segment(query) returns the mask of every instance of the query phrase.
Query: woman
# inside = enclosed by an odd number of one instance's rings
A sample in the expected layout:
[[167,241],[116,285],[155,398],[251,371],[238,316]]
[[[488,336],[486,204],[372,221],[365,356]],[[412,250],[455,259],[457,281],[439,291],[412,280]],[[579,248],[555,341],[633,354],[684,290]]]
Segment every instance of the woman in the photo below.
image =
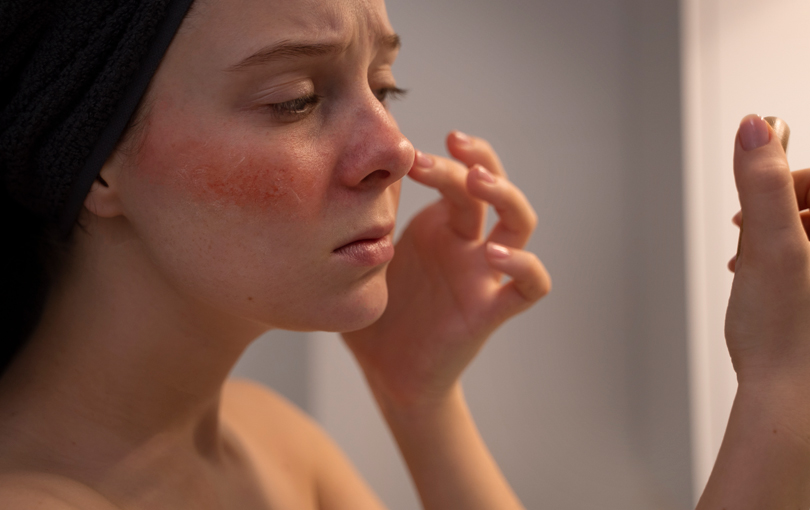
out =
[[[377,508],[381,506],[336,448],[309,419],[264,388],[224,381],[244,348],[269,328],[342,331],[361,365],[412,470],[426,507],[521,507],[476,434],[457,380],[492,329],[548,292],[549,280],[537,257],[522,251],[534,225],[533,211],[521,193],[507,181],[497,158],[485,142],[456,133],[449,138],[449,149],[462,163],[417,153],[401,134],[386,107],[388,96],[397,91],[391,69],[399,44],[381,2],[297,2],[254,0],[196,2],[165,52],[132,127],[101,168],[88,190],[62,266],[51,288],[38,325],[5,372],[0,388],[2,468],[16,508],[46,498],[49,505],[85,508]],[[407,174],[441,191],[445,198],[414,220],[394,251],[392,240],[400,180]],[[485,239],[481,233],[487,203],[501,211],[501,222]],[[502,274],[513,276],[513,283],[501,284]]]
[[[447,148],[456,161],[416,152],[398,130],[385,104],[397,88],[390,70],[399,45],[380,0],[197,0],[187,14],[188,2],[159,2],[161,10],[135,2],[129,18],[104,34],[129,33],[96,66],[95,82],[111,83],[101,94],[91,86],[79,104],[105,119],[95,138],[62,145],[44,143],[19,157],[19,144],[6,143],[3,154],[8,192],[45,222],[44,231],[68,224],[72,236],[57,252],[42,311],[0,380],[0,501],[12,508],[235,508],[382,508],[334,444],[307,418],[264,388],[225,380],[242,351],[257,335],[271,328],[341,331],[359,363],[406,461],[425,508],[522,508],[479,437],[465,404],[458,377],[495,327],[548,293],[551,283],[540,261],[522,249],[533,229],[535,215],[520,191],[510,184],[495,153],[484,141],[453,132]],[[400,180],[406,175],[441,192],[443,198],[416,217],[393,250],[392,239]],[[142,46],[141,65],[126,84],[150,83],[144,95],[103,80],[107,64]],[[31,161],[55,161],[70,185],[53,185],[50,173],[33,180],[18,171]],[[59,26],[74,14],[85,21],[101,14],[78,3],[57,8],[41,23]],[[709,493],[725,497],[745,474],[721,465]],[[121,118],[134,93],[141,104],[123,137],[108,134]],[[499,212],[499,223],[485,236],[482,222],[488,203]],[[737,290],[739,306],[748,306],[766,294]],[[51,131],[75,134],[62,114]],[[124,2],[109,9],[111,19],[134,3]],[[746,266],[758,252],[744,241]],[[112,95],[119,99],[105,110],[97,105]],[[42,65],[47,70],[61,77],[61,67]],[[151,62],[160,64],[154,73],[142,71]],[[28,91],[19,85],[12,90],[14,98]],[[744,452],[745,441],[728,451]]]

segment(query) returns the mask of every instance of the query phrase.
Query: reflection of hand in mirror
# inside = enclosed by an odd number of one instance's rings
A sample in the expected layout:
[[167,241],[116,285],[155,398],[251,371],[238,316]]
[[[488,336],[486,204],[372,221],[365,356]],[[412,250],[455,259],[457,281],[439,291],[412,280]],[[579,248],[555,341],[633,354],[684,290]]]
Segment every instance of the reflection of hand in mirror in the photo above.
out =
[[[778,138],[783,149],[786,153],[788,147],[790,135],[790,129],[785,121],[777,117],[770,116],[762,118],[772,129],[773,135]],[[742,236],[743,231],[742,210],[734,216],[732,220],[735,225],[739,227],[739,235],[736,255],[729,263],[729,268],[733,273],[736,263],[736,259],[740,257]]]
[[713,473],[699,505],[700,509],[726,508],[745,509],[806,508],[810,503],[810,367],[810,218],[807,209],[810,198],[810,170],[790,172],[781,142],[766,122],[756,116],[748,116],[741,124],[735,150],[734,170],[742,211],[733,219],[736,225],[744,218],[740,257],[732,261],[735,274],[726,319],[726,339],[739,384],[727,430]]

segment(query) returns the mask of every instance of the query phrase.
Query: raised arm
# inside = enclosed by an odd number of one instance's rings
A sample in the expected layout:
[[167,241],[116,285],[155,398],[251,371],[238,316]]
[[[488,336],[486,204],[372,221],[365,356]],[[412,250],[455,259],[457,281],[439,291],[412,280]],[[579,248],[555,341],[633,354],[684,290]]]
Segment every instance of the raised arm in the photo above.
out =
[[[508,318],[528,308],[550,290],[550,279],[540,261],[532,254],[522,250],[534,229],[537,217],[525,197],[508,179],[495,153],[485,141],[455,133],[448,138],[448,149],[455,160],[419,154],[409,176],[421,183],[437,189],[443,197],[420,213],[407,228],[396,248],[396,254],[388,270],[389,304],[382,318],[368,329],[343,335],[360,364],[398,444],[426,509],[507,510],[523,508],[482,441],[464,400],[458,378],[492,332]],[[493,205],[500,220],[488,236],[484,233],[486,206]],[[501,282],[504,275],[512,278],[506,283]]]
[[743,119],[736,142],[734,168],[744,221],[740,258],[731,262],[735,276],[726,319],[726,337],[739,385],[723,443],[712,474],[698,506],[699,510],[794,509],[810,507],[810,244],[808,238],[810,219],[807,209],[810,198],[810,169],[790,173],[783,149],[769,126],[756,115]]

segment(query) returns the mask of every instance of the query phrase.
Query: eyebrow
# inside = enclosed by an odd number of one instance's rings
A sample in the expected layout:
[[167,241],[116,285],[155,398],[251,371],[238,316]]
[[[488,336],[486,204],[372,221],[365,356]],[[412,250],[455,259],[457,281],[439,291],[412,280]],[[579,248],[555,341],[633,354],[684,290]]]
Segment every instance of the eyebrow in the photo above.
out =
[[[345,50],[345,45],[333,43],[296,43],[288,40],[284,40],[260,50],[236,64],[229,67],[228,71],[241,71],[256,66],[264,65],[281,60],[290,60],[300,58],[312,58],[339,54]],[[377,45],[382,48],[392,52],[401,48],[401,38],[396,34],[385,34],[378,38]]]

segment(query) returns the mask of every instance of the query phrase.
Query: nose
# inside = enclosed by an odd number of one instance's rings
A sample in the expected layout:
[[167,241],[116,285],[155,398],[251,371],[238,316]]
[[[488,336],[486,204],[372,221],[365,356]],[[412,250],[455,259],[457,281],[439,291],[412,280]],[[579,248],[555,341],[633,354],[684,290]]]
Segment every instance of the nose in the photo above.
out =
[[339,158],[337,169],[344,186],[383,189],[403,178],[414,164],[414,147],[401,132],[392,115],[369,89],[358,97],[345,123],[341,123],[347,134],[347,142]]

